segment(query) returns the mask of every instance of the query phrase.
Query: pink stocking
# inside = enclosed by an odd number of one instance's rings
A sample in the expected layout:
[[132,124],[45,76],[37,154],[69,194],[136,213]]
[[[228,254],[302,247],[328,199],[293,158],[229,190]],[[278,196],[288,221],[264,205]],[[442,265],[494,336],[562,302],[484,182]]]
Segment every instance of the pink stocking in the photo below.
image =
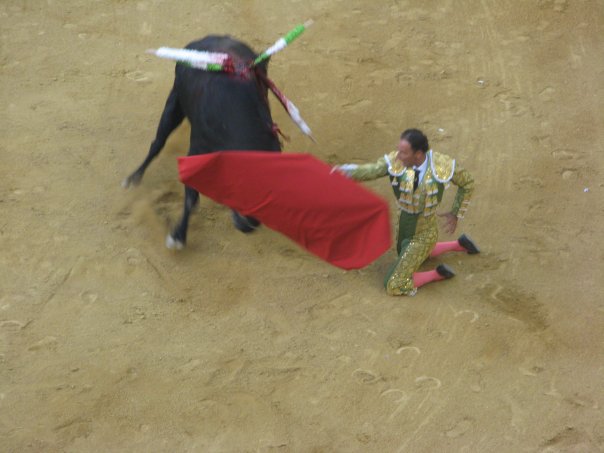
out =
[[440,255],[444,253],[456,251],[466,251],[466,249],[460,245],[458,241],[442,242],[438,242],[435,246],[430,255],[430,257],[435,257]]
[[418,288],[426,284],[431,282],[443,280],[445,278],[439,274],[436,270],[430,270],[432,271],[416,272],[413,275],[413,279],[414,287]]

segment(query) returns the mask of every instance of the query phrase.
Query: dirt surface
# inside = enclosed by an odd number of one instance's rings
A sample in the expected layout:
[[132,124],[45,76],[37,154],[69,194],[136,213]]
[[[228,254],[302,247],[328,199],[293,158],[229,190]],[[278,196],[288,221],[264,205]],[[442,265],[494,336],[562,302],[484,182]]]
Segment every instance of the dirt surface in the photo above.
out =
[[[251,1],[1,1],[0,102],[0,450],[12,452],[176,452],[331,452],[336,451],[595,452],[604,450],[604,309],[603,286],[604,2],[600,0],[535,0]],[[297,104],[320,144],[307,141],[272,100],[275,119],[291,139],[284,151],[309,152],[330,163],[372,161],[395,146],[402,129],[416,126],[427,132],[434,150],[454,155],[478,181],[475,198],[459,230],[469,233],[483,249],[481,256],[446,255],[426,267],[445,261],[458,272],[454,279],[422,288],[414,298],[387,297],[381,283],[395,251],[362,270],[345,272],[321,262],[267,227],[246,237],[231,226],[228,209],[204,199],[191,222],[188,248],[178,254],[163,247],[166,233],[180,215],[183,189],[177,179],[176,160],[188,148],[188,126],[180,127],[137,189],[124,191],[119,184],[145,157],[173,78],[173,64],[143,53],[148,47],[180,46],[210,33],[230,33],[260,51],[297,23],[310,18],[317,22],[299,41],[273,58],[270,71],[275,82]],[[387,179],[366,184],[394,204]]]

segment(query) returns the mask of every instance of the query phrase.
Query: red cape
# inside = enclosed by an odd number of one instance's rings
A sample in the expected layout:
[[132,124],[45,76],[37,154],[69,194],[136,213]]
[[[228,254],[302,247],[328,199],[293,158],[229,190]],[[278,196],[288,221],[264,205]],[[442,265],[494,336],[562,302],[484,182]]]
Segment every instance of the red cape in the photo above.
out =
[[226,151],[178,158],[179,176],[184,184],[246,216],[253,216],[270,228],[280,232],[319,257],[342,269],[356,269],[368,265],[390,248],[391,236],[388,203],[359,184],[332,170],[330,166],[308,154],[282,153],[255,151]]

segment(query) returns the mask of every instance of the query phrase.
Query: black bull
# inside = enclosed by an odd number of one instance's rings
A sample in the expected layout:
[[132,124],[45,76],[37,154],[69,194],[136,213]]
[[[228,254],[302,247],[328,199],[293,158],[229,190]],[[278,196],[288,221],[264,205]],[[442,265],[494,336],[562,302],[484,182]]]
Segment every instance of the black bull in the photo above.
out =
[[[276,127],[273,122],[267,97],[266,75],[267,60],[251,69],[234,74],[205,71],[177,64],[175,70],[175,81],[167,100],[157,129],[156,136],[143,163],[122,184],[126,188],[140,183],[146,169],[164,146],[168,137],[187,116],[191,126],[190,141],[188,156],[227,150],[262,150],[279,152],[281,148]],[[189,49],[226,53],[231,56],[236,66],[246,68],[258,56],[245,44],[226,36],[208,36],[185,46]],[[180,221],[167,237],[166,244],[169,248],[181,248],[185,246],[190,213],[199,200],[199,192],[186,186],[184,208]],[[242,216],[233,210],[233,222],[238,229],[245,232],[252,231],[259,224],[254,218]]]

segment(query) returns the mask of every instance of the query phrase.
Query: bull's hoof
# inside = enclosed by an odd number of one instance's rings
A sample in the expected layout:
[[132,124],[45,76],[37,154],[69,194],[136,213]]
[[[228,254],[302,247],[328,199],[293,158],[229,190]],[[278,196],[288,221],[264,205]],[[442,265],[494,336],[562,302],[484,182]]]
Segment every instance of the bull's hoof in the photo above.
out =
[[173,250],[181,250],[186,246],[183,242],[179,240],[174,238],[171,234],[168,234],[165,243],[167,248]]
[[140,183],[142,179],[142,175],[138,173],[135,172],[126,178],[122,181],[121,186],[125,189],[129,189],[127,188],[138,186]]
[[235,227],[240,231],[244,233],[250,233],[256,230],[256,228],[261,224],[257,220],[252,217],[247,217],[243,216],[236,211],[232,211],[232,220]]

